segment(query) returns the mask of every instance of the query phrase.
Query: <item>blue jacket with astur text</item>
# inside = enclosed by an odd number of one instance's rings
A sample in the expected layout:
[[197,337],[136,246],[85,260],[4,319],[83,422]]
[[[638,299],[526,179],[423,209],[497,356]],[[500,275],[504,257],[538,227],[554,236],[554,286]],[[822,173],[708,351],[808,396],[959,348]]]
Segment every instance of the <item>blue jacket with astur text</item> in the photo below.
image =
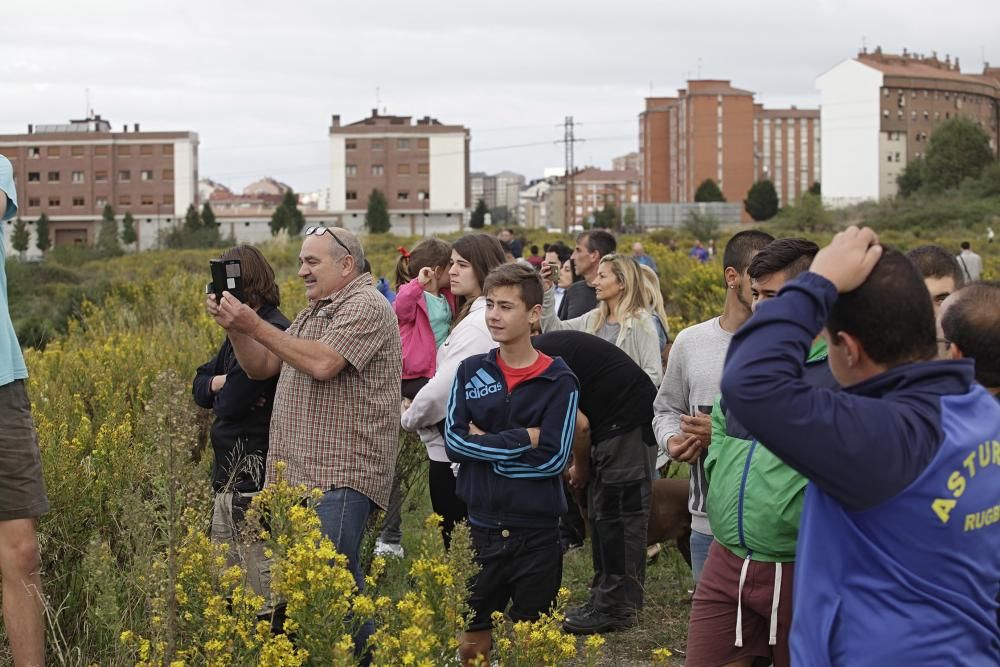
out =
[[793,665],[1000,665],[1000,629],[997,625],[997,601],[1000,588],[1000,404],[974,381],[972,361],[932,361],[902,365],[838,392],[805,383],[802,362],[838,296],[836,288],[823,277],[808,272],[786,285],[777,298],[764,302],[731,343],[720,389],[729,409],[780,458],[809,479],[799,533],[794,590],[795,615],[790,636]]
[[[461,463],[456,486],[457,493],[467,504],[471,524],[487,527],[554,527],[567,508],[561,476],[570,457],[575,429],[579,390],[577,379],[562,359],[556,358],[543,373],[518,385],[510,393],[496,359],[498,349],[488,353],[471,356],[460,363],[449,397],[445,423],[445,444],[449,460]],[[532,449],[527,430],[530,426],[540,428],[539,444]],[[470,435],[469,423],[474,423],[485,435]]]

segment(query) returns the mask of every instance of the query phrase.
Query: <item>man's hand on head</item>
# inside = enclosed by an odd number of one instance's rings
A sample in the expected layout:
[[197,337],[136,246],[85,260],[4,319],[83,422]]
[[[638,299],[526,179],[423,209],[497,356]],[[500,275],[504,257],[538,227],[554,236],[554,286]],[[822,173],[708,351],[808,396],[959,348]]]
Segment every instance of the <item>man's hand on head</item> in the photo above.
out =
[[867,227],[860,228],[851,226],[835,236],[829,245],[820,250],[812,262],[810,270],[830,281],[837,289],[839,293],[851,292],[861,286],[869,276],[882,255],[882,247],[875,232]]
[[[251,336],[257,328],[262,320],[250,307],[242,303],[227,291],[225,291],[213,314],[210,306],[209,311],[220,325],[228,331]],[[206,301],[207,304],[214,303],[214,296],[210,295]]]

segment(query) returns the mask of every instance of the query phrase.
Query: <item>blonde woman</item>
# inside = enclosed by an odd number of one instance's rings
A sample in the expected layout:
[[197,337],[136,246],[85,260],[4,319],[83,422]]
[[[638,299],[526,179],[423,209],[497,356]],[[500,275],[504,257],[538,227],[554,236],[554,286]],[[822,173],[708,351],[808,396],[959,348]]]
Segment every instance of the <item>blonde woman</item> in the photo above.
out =
[[647,265],[639,264],[640,274],[643,280],[644,296],[648,308],[653,317],[664,367],[665,367],[670,341],[667,318],[663,296],[660,289],[659,278],[653,269]]
[[630,257],[618,254],[608,254],[601,258],[594,284],[598,306],[580,317],[562,321],[558,319],[554,305],[554,290],[551,280],[552,274],[549,266],[543,266],[541,273],[546,287],[541,322],[542,333],[557,330],[578,330],[596,335],[614,344],[628,354],[649,376],[658,387],[662,374],[662,365],[656,325],[647,305],[646,293],[637,263]]

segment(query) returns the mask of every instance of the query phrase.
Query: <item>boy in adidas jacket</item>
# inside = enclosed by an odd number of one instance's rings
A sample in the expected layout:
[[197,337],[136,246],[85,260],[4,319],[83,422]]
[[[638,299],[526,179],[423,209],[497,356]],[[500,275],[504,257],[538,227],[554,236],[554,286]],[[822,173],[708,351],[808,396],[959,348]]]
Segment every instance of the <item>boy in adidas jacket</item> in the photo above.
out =
[[553,605],[561,580],[562,558],[558,528],[559,517],[567,510],[561,477],[570,457],[575,431],[579,391],[577,379],[563,361],[537,352],[530,342],[531,326],[539,321],[543,293],[541,280],[532,268],[507,263],[493,270],[485,280],[486,323],[500,350],[469,357],[460,364],[450,393],[445,423],[445,443],[449,459],[460,464],[456,491],[468,506],[475,557],[482,570],[470,582],[470,604],[475,612],[461,643],[462,660],[471,665],[479,655],[487,658],[491,645],[491,614],[510,606],[509,615],[513,621],[535,620]]

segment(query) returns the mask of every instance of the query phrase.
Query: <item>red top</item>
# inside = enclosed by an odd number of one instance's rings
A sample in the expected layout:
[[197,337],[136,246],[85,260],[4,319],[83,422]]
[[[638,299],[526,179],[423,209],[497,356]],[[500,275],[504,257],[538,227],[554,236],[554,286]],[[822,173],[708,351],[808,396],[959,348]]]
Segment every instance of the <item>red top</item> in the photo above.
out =
[[537,360],[527,367],[519,368],[514,368],[505,363],[500,353],[497,354],[497,361],[506,382],[508,392],[511,392],[519,384],[525,381],[541,375],[549,366],[554,360],[550,357],[540,352],[539,351]]

